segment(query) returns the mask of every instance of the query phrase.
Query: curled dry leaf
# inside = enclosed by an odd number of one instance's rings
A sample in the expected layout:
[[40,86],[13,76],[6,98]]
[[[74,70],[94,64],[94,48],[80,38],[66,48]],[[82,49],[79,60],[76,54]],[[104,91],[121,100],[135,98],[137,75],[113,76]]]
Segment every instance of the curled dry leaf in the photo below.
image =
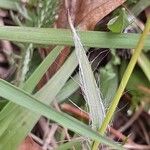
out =
[[125,0],[85,0],[87,1],[81,0],[84,2],[82,2],[76,17],[76,22],[80,29],[87,30],[92,30],[96,27],[95,26],[98,22],[99,21],[111,12],[116,8],[125,2]]
[[[56,22],[56,27],[59,28],[69,28],[69,26],[67,16],[67,10],[68,8],[69,9],[72,19],[73,22],[76,27],[79,27],[80,30],[93,30],[98,22],[115,9],[119,6],[123,4],[126,0],[67,0],[63,0],[61,4],[59,12],[57,21]],[[50,67],[49,71],[50,77],[59,69],[64,62],[68,56],[70,51],[69,52],[69,48],[65,48],[59,56],[53,66]],[[67,1],[68,7],[67,9],[66,7],[65,1]],[[46,51],[47,54],[51,51],[47,50]]]
[[33,141],[31,137],[28,136],[22,143],[19,148],[18,150],[42,150],[42,149],[38,144]]
[[65,28],[69,27],[67,19],[67,15],[65,1],[67,1],[69,10],[72,18],[73,23],[74,21],[75,26],[77,26],[82,30],[93,30],[98,22],[115,9],[124,3],[127,0],[71,0],[73,1],[68,0],[64,0],[60,8],[59,16],[57,22],[57,27],[60,28]]

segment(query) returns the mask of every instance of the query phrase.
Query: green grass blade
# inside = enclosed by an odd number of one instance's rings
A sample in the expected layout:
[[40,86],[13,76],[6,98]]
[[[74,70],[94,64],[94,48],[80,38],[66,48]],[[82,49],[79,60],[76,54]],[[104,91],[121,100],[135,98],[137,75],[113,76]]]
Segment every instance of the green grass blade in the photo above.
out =
[[[21,142],[27,135],[31,130],[38,120],[39,119],[39,115],[34,113],[31,113],[29,110],[22,107],[11,102],[10,102],[6,105],[5,109],[3,109],[0,115],[2,119],[2,116],[7,116],[3,118],[0,122],[1,127],[3,127],[3,130],[0,130],[0,145],[2,149],[12,150],[13,149],[17,149],[18,146]],[[13,138],[14,137],[16,138]]]
[[144,10],[149,6],[150,6],[150,0],[143,0],[145,1],[141,0],[136,3],[138,4],[135,4],[133,8],[132,7],[131,11],[135,16],[137,16]]
[[78,60],[79,66],[79,72],[80,76],[81,88],[84,93],[84,97],[88,105],[89,109],[89,111],[91,119],[92,127],[93,129],[97,129],[102,123],[105,116],[105,110],[100,93],[100,91],[98,87],[92,71],[92,69],[88,59],[86,55],[86,52],[76,31],[72,23],[71,19],[69,19],[70,25],[72,32],[75,45],[76,56]]
[[[73,118],[68,115],[56,111],[52,108],[42,103],[32,96],[16,87],[3,80],[0,80],[0,96],[1,96],[11,101],[32,111],[45,116],[46,117],[62,125],[63,126],[68,128],[82,135],[90,138],[94,140],[97,140],[104,144],[108,145],[116,149],[122,149],[122,147],[120,145],[116,144],[105,138],[101,136],[97,133],[93,131],[87,126],[79,121]],[[1,146],[0,144],[0,148],[1,150]]]
[[[3,26],[5,27],[0,27],[0,39],[3,40],[7,40],[21,42],[44,44],[48,45],[50,44],[65,45],[69,45],[73,46],[74,44],[72,39],[70,30],[64,29],[41,28],[21,27],[13,27]],[[79,31],[80,38],[83,44],[83,46],[92,47],[111,48],[135,48],[137,43],[140,36],[140,34],[130,34],[125,34],[121,33],[121,34],[110,33],[95,31],[81,31],[80,33]],[[145,43],[145,45],[144,49],[150,49],[149,40],[150,40],[150,36],[149,36]]]
[[141,53],[140,57],[138,59],[138,63],[141,68],[145,74],[148,80],[150,81],[150,59],[148,59],[148,57],[143,53]]
[[[11,115],[14,113],[19,109],[19,116],[15,116],[17,117],[11,122],[11,121],[8,123],[8,130],[12,131],[11,134],[6,130],[2,133],[0,133],[0,141],[3,141],[3,147],[6,148],[7,148],[7,150],[11,150],[12,145],[14,147],[16,147],[20,143],[31,130],[35,124],[38,120],[40,116],[38,114],[35,118],[35,114],[34,114],[23,108],[12,103],[9,103],[6,108],[7,109],[3,109],[0,115],[0,118],[7,114],[7,117],[5,117],[5,120],[3,119],[4,122],[6,119],[10,118],[11,119]],[[45,94],[43,96],[41,99],[43,103],[49,104],[51,103],[53,99],[50,99],[55,97],[68,79],[78,64],[75,56],[75,52],[73,52],[69,57],[62,67],[60,69],[49,82],[45,86],[48,88],[44,88],[48,91],[46,93],[48,94],[46,97],[44,100]],[[21,115],[23,119],[19,120],[20,116]],[[40,92],[39,95],[41,98]],[[6,142],[11,141],[8,143]],[[12,137],[16,136],[15,137],[15,138]],[[7,125],[6,128],[7,130]],[[22,132],[19,131],[21,130]],[[13,111],[12,109],[13,107]]]
[[100,85],[102,94],[104,101],[105,108],[109,108],[107,107],[109,106],[111,102],[113,97],[114,97],[116,90],[117,92],[118,84],[118,69],[115,65],[114,67],[111,62],[106,65],[106,66],[99,69],[100,73],[99,72],[100,81]]
[[70,96],[76,91],[77,91],[78,88],[79,90],[79,81],[80,83],[79,79],[79,75],[77,73],[76,75],[67,81],[65,85],[60,91],[57,95],[56,98],[55,98],[58,103],[60,103],[64,101],[65,100]]
[[50,66],[55,60],[60,53],[63,48],[63,46],[58,46],[54,48],[50,53],[38,67],[29,78],[25,83],[24,87],[23,88],[27,90],[25,91],[29,91],[29,92],[34,90],[35,87],[38,83],[42,77],[48,69]]
[[0,0],[0,8],[12,10],[17,10],[17,5],[19,5],[18,0]]
[[[105,104],[104,105],[108,107],[108,104],[110,104],[110,102],[115,93],[116,89],[117,91],[118,82],[118,78],[116,76],[117,72],[117,68],[114,67],[113,69],[114,69],[113,71],[110,67],[108,71],[106,68],[101,68],[100,73],[101,74],[100,77],[101,84],[100,82],[101,90],[102,94],[105,100]],[[55,98],[58,103],[62,103],[65,100],[75,92],[79,89],[80,85],[79,87],[79,76],[77,73],[73,78],[72,80],[72,78],[67,81],[67,82],[57,95],[56,98]]]
[[49,103],[53,101],[54,100],[56,96],[64,85],[65,85],[66,81],[68,80],[72,73],[74,71],[78,64],[75,56],[75,52],[72,52],[68,59],[67,59],[63,65],[57,72],[46,84],[41,90],[36,93],[36,95],[40,98],[45,99],[49,99]]
[[[36,114],[32,113],[26,109],[11,102],[9,102],[3,109],[0,113],[0,123],[2,127],[0,129],[0,141],[3,143],[0,145],[4,146],[7,150],[11,150],[13,146],[14,147],[18,146],[18,145],[25,137],[30,131],[38,120],[39,119],[39,115],[34,115]],[[40,80],[49,67],[51,65],[62,49],[62,47],[58,46],[59,47],[54,48],[50,53],[43,61],[40,65],[29,78],[24,85],[23,89],[29,92],[33,92],[32,91]],[[14,137],[15,135],[15,138],[11,138]],[[49,104],[49,102],[46,103]],[[9,142],[9,143],[6,142],[10,141]]]

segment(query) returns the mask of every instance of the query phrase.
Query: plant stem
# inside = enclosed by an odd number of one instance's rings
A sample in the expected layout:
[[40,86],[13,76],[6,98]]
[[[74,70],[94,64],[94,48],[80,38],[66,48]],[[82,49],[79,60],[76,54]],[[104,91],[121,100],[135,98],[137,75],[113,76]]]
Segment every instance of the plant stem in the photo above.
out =
[[[127,69],[126,69],[121,82],[117,91],[112,101],[112,103],[109,108],[105,118],[102,125],[99,129],[98,132],[102,135],[104,134],[109,123],[115,111],[121,97],[123,93],[129,79],[135,66],[137,61],[144,46],[144,43],[147,36],[150,30],[150,16],[149,16],[144,30],[143,33],[140,38],[136,48],[132,57],[127,67]],[[92,150],[98,150],[98,147],[100,143],[97,141],[95,141],[93,145]]]

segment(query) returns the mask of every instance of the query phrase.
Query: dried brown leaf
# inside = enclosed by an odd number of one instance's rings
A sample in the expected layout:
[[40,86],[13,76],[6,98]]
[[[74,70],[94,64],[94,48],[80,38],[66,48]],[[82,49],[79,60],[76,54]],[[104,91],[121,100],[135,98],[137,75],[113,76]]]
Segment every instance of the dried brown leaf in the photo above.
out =
[[[72,19],[75,25],[75,26],[79,26],[80,29],[85,30],[93,30],[96,24],[103,18],[118,7],[123,4],[126,0],[71,0],[73,1],[68,0],[64,0],[60,8],[59,17],[57,21],[57,27],[60,28],[65,28],[69,27],[68,24],[67,18],[67,14],[66,9],[69,9]],[[69,8],[66,8],[65,1],[67,1],[68,7]]]
[[76,23],[79,27],[80,29],[85,30],[93,30],[98,22],[111,12],[119,6],[125,2],[125,0],[86,0],[82,0],[82,2],[78,12],[76,16]]
[[[63,0],[60,6],[60,8],[57,21],[56,22],[56,27],[59,28],[69,28],[69,26],[67,16],[67,10],[68,8],[73,22],[76,27],[78,26],[80,30],[94,30],[95,27],[98,22],[114,10],[125,2],[127,0],[67,0]],[[69,48],[65,48],[59,56],[54,64],[50,67],[49,72],[49,77],[53,77],[52,76],[62,65],[68,56],[70,52]],[[46,50],[47,55],[49,51],[50,50]],[[68,5],[66,9],[66,1]]]

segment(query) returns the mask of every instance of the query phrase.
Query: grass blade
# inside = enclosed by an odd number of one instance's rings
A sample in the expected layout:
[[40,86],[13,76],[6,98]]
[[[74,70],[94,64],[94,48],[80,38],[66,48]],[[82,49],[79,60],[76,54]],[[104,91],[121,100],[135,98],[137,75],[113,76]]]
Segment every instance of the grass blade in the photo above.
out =
[[[0,39],[3,40],[7,40],[21,42],[32,43],[50,45],[48,44],[64,45],[68,45],[73,46],[74,44],[71,34],[70,30],[64,29],[43,28],[20,27],[14,27],[2,26],[4,27],[0,27]],[[96,31],[81,31],[80,33],[79,31],[80,38],[83,44],[83,46],[92,47],[111,48],[135,48],[137,43],[140,36],[140,34],[133,34],[128,33],[124,34],[124,33],[119,34],[102,32]],[[150,40],[150,36],[147,37],[149,38],[145,41],[145,45],[144,49],[150,49],[149,40]]]
[[27,90],[25,91],[29,91],[29,92],[34,90],[35,87],[38,83],[42,77],[48,69],[50,66],[55,60],[60,53],[63,48],[63,46],[58,46],[54,48],[50,53],[38,67],[34,72],[25,83],[24,88],[25,89]]
[[17,10],[17,5],[19,5],[18,0],[0,0],[0,8],[12,10]]
[[[2,141],[3,145],[3,147],[9,149],[7,150],[11,150],[12,146],[18,146],[18,145],[25,137],[31,130],[35,124],[38,120],[40,116],[38,115],[36,115],[28,111],[28,109],[25,109],[12,103],[9,103],[6,107],[6,109],[3,109],[1,113],[0,114],[0,118],[2,118],[7,115],[3,121],[3,122],[8,120],[11,119],[12,114],[19,110],[19,116],[17,115],[13,121],[8,123],[8,130],[14,132],[11,132],[11,135],[6,129],[5,132],[0,133],[0,141]],[[43,95],[39,92],[38,94],[43,102],[47,104],[50,104],[55,97],[66,82],[78,64],[75,56],[75,52],[72,52],[72,53],[69,57],[64,64],[57,72],[49,82],[43,87],[42,92],[45,88],[46,92]],[[22,116],[21,121],[20,119],[19,121],[21,115]],[[21,132],[17,129],[19,129],[23,132]],[[12,141],[10,142],[8,144],[8,141]],[[4,127],[7,129],[7,126]],[[16,136],[15,137],[15,138],[12,137]]]
[[138,63],[141,68],[145,74],[148,80],[150,81],[150,59],[148,59],[146,55],[143,53],[142,53],[138,59]]
[[134,5],[134,6],[131,10],[132,13],[136,16],[137,16],[149,6],[150,6],[150,1],[148,0],[144,0],[144,2],[143,4],[143,0],[139,0],[141,1],[138,1],[136,5]]
[[103,105],[100,93],[100,91],[96,83],[96,81],[93,74],[90,64],[86,55],[85,49],[84,49],[80,39],[72,23],[71,18],[69,15],[69,21],[70,25],[73,35],[73,39],[74,39],[76,55],[79,63],[79,67],[80,71],[79,72],[80,76],[81,88],[84,93],[84,96],[89,108],[90,115],[93,129],[97,129],[102,123],[105,116],[105,112],[104,105]]
[[58,103],[61,103],[74,93],[74,92],[78,90],[76,89],[79,89],[79,84],[77,83],[81,82],[79,80],[79,76],[77,73],[76,75],[67,81],[65,85],[60,91],[57,95],[56,98],[55,98]]
[[[94,140],[94,139],[99,141],[116,149],[122,149],[122,147],[101,136],[97,133],[93,131],[87,126],[79,121],[63,113],[58,112],[53,109],[42,103],[32,96],[16,87],[1,79],[0,82],[0,95],[5,98],[17,104],[33,111],[55,121],[60,124],[82,135],[90,138]],[[1,145],[0,148],[1,150]]]
[[[0,113],[0,123],[3,128],[0,128],[0,140],[2,144],[0,145],[2,146],[8,150],[11,150],[13,146],[13,148],[18,146],[18,145],[25,137],[30,131],[38,120],[40,116],[36,114],[32,113],[26,109],[11,102],[9,102],[3,109]],[[49,55],[45,58],[41,64],[34,72],[29,78],[24,85],[23,89],[31,93],[39,81],[42,77],[49,67],[53,62],[58,55],[62,48],[62,47],[57,46],[59,47],[54,48]],[[48,99],[47,100],[47,104],[49,104]],[[16,136],[15,137],[15,138],[12,137]],[[6,142],[10,141],[9,142],[9,143]],[[19,123],[18,121],[19,119]]]

